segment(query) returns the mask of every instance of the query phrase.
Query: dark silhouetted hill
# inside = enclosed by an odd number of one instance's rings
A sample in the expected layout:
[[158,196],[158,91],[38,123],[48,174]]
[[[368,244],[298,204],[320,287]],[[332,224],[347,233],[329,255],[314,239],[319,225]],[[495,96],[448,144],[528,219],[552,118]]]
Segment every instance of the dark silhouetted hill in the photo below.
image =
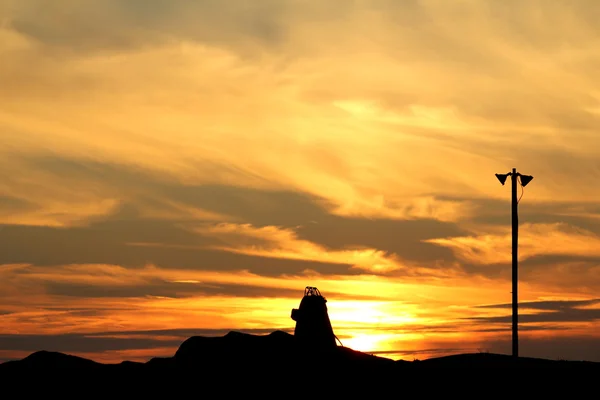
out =
[[33,368],[56,369],[68,368],[87,369],[95,369],[100,368],[104,365],[91,360],[79,357],[56,352],[40,351],[32,354],[21,360],[15,361],[10,361],[0,365],[0,370],[3,371],[11,369],[29,369]]
[[485,353],[455,355],[418,361],[397,361],[364,353],[340,346],[326,351],[316,351],[300,346],[293,335],[280,331],[275,331],[268,335],[255,335],[233,332],[221,337],[194,336],[184,341],[172,357],[154,358],[144,363],[126,361],[118,364],[105,364],[70,355],[45,351],[36,352],[21,360],[11,361],[0,364],[0,376],[7,378],[9,374],[32,377],[34,373],[50,374],[59,371],[84,373],[90,377],[101,379],[103,386],[125,381],[141,373],[145,376],[160,376],[163,383],[169,380],[180,380],[187,376],[201,377],[203,385],[219,382],[226,378],[234,386],[239,378],[251,378],[266,385],[269,381],[278,382],[289,380],[292,385],[304,385],[331,382],[334,377],[358,384],[392,385],[396,382],[408,382],[412,379],[445,379],[458,373],[462,376],[493,381],[499,379],[501,371],[507,371],[509,376],[517,376],[512,372],[516,369],[528,369],[521,376],[539,376],[537,370],[544,370],[545,375],[553,369],[564,380],[566,370],[575,370],[578,376],[595,376],[600,370],[600,363],[521,358],[515,362],[511,356]]

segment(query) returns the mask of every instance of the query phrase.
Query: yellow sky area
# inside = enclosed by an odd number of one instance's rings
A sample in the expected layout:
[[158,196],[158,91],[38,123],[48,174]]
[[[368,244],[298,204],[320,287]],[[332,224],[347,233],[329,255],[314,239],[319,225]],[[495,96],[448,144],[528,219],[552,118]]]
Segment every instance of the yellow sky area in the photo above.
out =
[[[42,154],[46,152],[138,166],[187,183],[224,183],[264,187],[286,187],[324,196],[336,205],[334,212],[350,215],[402,218],[427,217],[456,221],[468,214],[468,205],[433,199],[430,193],[507,198],[492,175],[515,166],[539,177],[530,200],[589,200],[598,196],[594,185],[585,185],[599,175],[585,157],[593,157],[598,138],[585,128],[563,128],[554,109],[562,104],[577,105],[597,87],[583,72],[584,60],[597,53],[589,40],[576,49],[533,49],[508,36],[508,43],[494,39],[498,23],[482,24],[478,19],[451,27],[439,5],[426,8],[432,15],[434,28],[451,40],[470,38],[474,47],[486,48],[479,73],[469,68],[461,68],[452,61],[434,63],[422,49],[405,62],[403,53],[394,54],[383,15],[357,11],[347,20],[320,26],[292,25],[289,46],[307,51],[312,56],[287,58],[275,52],[248,59],[227,48],[204,43],[172,39],[140,48],[84,54],[62,53],[57,57],[41,43],[18,32],[6,23],[1,30],[3,59],[10,60],[2,66],[4,94],[0,99],[3,141],[10,153]],[[362,40],[354,34],[338,45],[340,49],[356,48],[358,56],[337,51],[330,56],[314,38],[351,26],[362,18],[378,23],[372,40]],[[572,161],[579,158],[580,174],[576,177],[561,169],[569,159],[552,160],[552,151],[568,151]],[[198,167],[197,160],[235,166],[246,174],[235,176]],[[34,195],[16,180],[11,191],[28,199]],[[494,111],[511,100],[523,106],[521,110]],[[400,43],[408,49],[416,48],[412,34]],[[580,181],[577,191],[556,190],[569,181],[574,187]],[[583,36],[585,27],[569,23],[560,29],[574,28]],[[473,5],[474,16],[486,16],[489,11]],[[470,95],[482,108],[463,104]],[[572,119],[582,118],[574,108]],[[501,113],[513,113],[512,122]]]

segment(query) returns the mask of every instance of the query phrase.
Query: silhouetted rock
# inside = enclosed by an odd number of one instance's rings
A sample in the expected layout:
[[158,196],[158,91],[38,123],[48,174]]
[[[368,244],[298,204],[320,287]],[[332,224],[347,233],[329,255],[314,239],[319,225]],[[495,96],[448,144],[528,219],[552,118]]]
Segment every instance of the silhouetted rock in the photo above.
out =
[[222,337],[206,337],[198,336],[192,337],[183,342],[174,356],[176,366],[186,368],[200,370],[209,370],[213,371],[218,369],[239,370],[258,367],[267,368],[271,366],[287,364],[288,360],[296,357],[294,337],[288,333],[276,331],[268,335],[251,335],[233,331]]
[[309,366],[313,369],[323,369],[336,368],[352,370],[384,370],[388,371],[429,369],[439,367],[464,368],[500,368],[507,367],[550,368],[571,367],[600,370],[600,363],[580,361],[560,361],[521,357],[517,361],[508,355],[481,353],[455,355],[428,359],[420,361],[397,361],[364,353],[340,346],[327,350],[316,350],[310,351],[297,343],[297,337],[282,331],[276,331],[266,335],[254,335],[233,331],[221,337],[194,336],[184,341],[172,357],[153,358],[144,363],[127,361],[116,364],[105,364],[79,357],[56,352],[40,351],[33,353],[21,360],[14,360],[0,364],[0,372],[31,368],[52,370],[64,368],[69,369],[91,370],[101,368],[115,370],[161,369],[212,370],[225,367],[230,371],[250,371],[260,367],[264,371]]
[[532,368],[541,369],[572,368],[595,369],[600,371],[600,363],[581,361],[571,361],[553,360],[525,357],[520,357],[516,359],[510,355],[506,355],[489,353],[474,353],[470,354],[463,354],[453,355],[429,359],[420,362],[419,365],[428,369],[435,368],[466,368],[489,369],[497,369]]
[[67,355],[59,352],[39,351],[28,356],[21,360],[9,361],[0,365],[0,371],[11,369],[38,369],[42,368],[48,370],[69,368],[67,369],[97,369],[104,366],[103,364],[87,359],[71,355]]
[[[340,346],[327,350],[310,350],[298,344],[294,336],[279,330],[267,335],[255,335],[233,332],[221,337],[191,337],[183,342],[173,357],[153,358],[146,363],[130,362],[104,364],[65,354],[41,351],[20,360],[0,364],[0,377],[6,382],[16,385],[24,378],[34,379],[62,371],[68,376],[84,376],[86,384],[106,390],[120,391],[124,386],[136,390],[147,389],[158,384],[164,387],[193,388],[196,382],[201,382],[203,389],[246,389],[246,393],[261,393],[262,388],[284,382],[296,389],[340,386],[334,391],[352,394],[353,388],[361,386],[384,388],[428,379],[431,383],[431,391],[443,386],[442,382],[457,374],[479,384],[493,385],[514,375],[515,368],[543,371],[552,382],[567,382],[579,376],[579,387],[590,386],[592,381],[582,378],[600,372],[600,363],[543,360],[523,358],[516,362],[509,356],[482,353],[450,356],[418,361],[398,361],[367,354]],[[528,372],[521,375],[524,381],[533,375]],[[49,389],[61,394],[59,386]],[[459,388],[451,385],[447,390]]]

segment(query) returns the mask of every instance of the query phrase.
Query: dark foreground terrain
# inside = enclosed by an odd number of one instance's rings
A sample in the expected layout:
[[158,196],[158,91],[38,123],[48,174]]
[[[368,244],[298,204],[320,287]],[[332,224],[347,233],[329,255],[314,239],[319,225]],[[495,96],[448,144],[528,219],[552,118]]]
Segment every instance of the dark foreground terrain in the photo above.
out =
[[268,335],[260,336],[232,332],[222,337],[192,337],[183,342],[172,358],[154,358],[144,363],[126,361],[118,364],[103,364],[86,359],[60,353],[42,351],[34,353],[24,359],[0,364],[0,378],[4,378],[6,384],[9,376],[30,377],[36,374],[51,375],[57,373],[70,376],[78,374],[98,380],[105,387],[111,384],[122,385],[131,378],[144,375],[149,383],[158,375],[162,383],[172,379],[190,382],[182,377],[192,373],[206,389],[212,385],[223,385],[223,378],[227,377],[227,386],[235,386],[243,379],[251,378],[265,385],[284,380],[288,385],[303,387],[311,383],[344,381],[347,389],[348,383],[385,385],[406,384],[409,379],[428,379],[433,390],[441,378],[468,376],[473,379],[501,382],[506,377],[517,378],[525,383],[544,380],[545,384],[563,382],[572,378],[579,381],[578,386],[595,381],[600,371],[600,363],[520,358],[516,361],[510,356],[484,353],[459,355],[429,359],[422,361],[396,361],[363,353],[342,347],[333,348],[328,351],[319,351],[298,346],[294,336],[278,330]]

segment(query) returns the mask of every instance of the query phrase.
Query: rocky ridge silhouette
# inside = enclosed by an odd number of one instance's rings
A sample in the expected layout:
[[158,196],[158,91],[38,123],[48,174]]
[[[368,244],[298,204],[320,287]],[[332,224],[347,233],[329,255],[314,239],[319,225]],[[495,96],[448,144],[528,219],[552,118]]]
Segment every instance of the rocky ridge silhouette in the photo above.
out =
[[568,361],[521,357],[517,360],[508,355],[484,353],[463,354],[412,361],[396,360],[365,353],[341,346],[337,346],[331,349],[311,349],[298,342],[294,335],[281,331],[275,331],[267,335],[255,335],[232,331],[225,335],[217,337],[193,336],[183,342],[172,357],[153,358],[144,363],[128,361],[115,364],[108,364],[58,352],[42,351],[35,352],[23,359],[10,361],[0,364],[0,373],[16,371],[67,369],[114,371],[132,370],[165,370],[222,371],[246,373],[260,367],[263,372],[309,368],[313,370],[342,370],[372,372],[391,372],[443,368],[476,368],[480,369],[517,368],[565,368],[581,370],[600,371],[600,363],[584,361]]

